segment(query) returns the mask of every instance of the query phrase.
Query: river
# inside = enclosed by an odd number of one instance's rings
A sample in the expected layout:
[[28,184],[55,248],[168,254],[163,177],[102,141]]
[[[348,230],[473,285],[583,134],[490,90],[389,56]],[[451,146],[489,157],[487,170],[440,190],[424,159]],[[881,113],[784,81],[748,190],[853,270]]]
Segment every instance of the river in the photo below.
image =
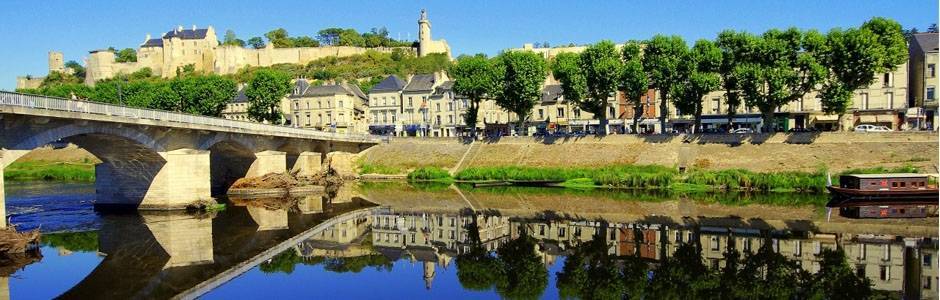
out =
[[102,213],[93,210],[94,188],[91,184],[41,183],[7,183],[7,204],[12,223],[23,229],[39,228],[45,235],[38,251],[0,261],[0,296],[5,289],[12,299],[82,298],[138,298],[271,299],[323,297],[347,299],[580,298],[807,298],[820,296],[937,298],[937,218],[910,220],[859,220],[827,215],[816,196],[778,195],[659,195],[639,192],[516,188],[484,188],[376,183],[346,185],[333,195],[313,195],[283,199],[226,199],[226,210],[200,214],[180,212]]

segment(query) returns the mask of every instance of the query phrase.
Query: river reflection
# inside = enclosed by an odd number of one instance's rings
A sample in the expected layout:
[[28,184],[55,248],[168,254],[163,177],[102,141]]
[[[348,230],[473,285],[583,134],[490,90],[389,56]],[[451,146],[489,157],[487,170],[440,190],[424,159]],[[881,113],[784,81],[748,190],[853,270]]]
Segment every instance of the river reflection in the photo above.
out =
[[630,196],[595,193],[566,193],[509,189],[495,190],[387,185],[341,188],[333,198],[319,195],[281,199],[231,199],[225,211],[213,214],[153,213],[101,216],[100,230],[46,235],[40,261],[10,272],[7,290],[15,298],[189,298],[199,296],[212,299],[255,298],[509,298],[754,299],[863,298],[873,296],[936,299],[938,278],[936,220],[825,220],[817,208],[775,204],[725,205],[713,200],[677,199],[628,200]]

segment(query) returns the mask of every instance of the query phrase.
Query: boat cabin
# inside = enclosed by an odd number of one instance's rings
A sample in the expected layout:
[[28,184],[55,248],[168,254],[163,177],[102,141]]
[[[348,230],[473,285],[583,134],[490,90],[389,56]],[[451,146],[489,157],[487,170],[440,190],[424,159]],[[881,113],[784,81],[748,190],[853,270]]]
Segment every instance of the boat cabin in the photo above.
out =
[[920,190],[924,190],[928,188],[928,176],[923,174],[904,173],[900,174],[853,174],[840,176],[840,188],[853,189],[864,191],[897,191]]

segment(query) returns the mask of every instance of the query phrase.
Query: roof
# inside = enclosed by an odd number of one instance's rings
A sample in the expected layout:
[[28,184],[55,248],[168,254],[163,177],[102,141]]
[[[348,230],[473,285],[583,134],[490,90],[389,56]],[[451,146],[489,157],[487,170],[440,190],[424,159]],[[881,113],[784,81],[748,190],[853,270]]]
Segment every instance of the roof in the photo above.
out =
[[927,177],[927,174],[905,173],[893,173],[891,174],[847,174],[841,176],[847,176],[865,179],[870,179],[891,178],[920,178]]
[[372,88],[371,92],[383,92],[400,91],[406,86],[406,82],[395,75],[392,75],[387,77],[379,83]]
[[547,85],[543,88],[542,92],[541,101],[544,103],[549,102],[549,103],[553,102],[557,102],[558,98],[562,97],[563,90],[561,85],[554,84],[552,85]]
[[406,92],[431,91],[434,88],[435,78],[433,74],[419,74],[413,76],[411,80],[404,89],[403,91]]
[[245,94],[245,88],[241,88],[240,90],[239,88],[235,97],[231,102],[232,103],[244,103],[248,102],[248,99]]
[[452,81],[445,81],[440,85],[434,88],[434,90],[431,96],[430,97],[434,99],[442,98],[446,95],[445,94],[452,91],[454,82]]
[[148,47],[163,47],[163,39],[161,38],[153,38],[155,39],[150,39],[140,46],[141,48]]
[[934,52],[938,51],[938,33],[934,32],[935,33],[918,33],[913,35],[912,40],[911,47],[916,47],[920,52],[925,53],[930,52]]
[[344,84],[316,85],[312,85],[306,84],[306,81],[298,80],[297,84],[301,91],[299,94],[293,94],[289,97],[316,96],[328,96],[345,94],[346,95],[355,96],[365,100],[367,97],[356,84]]
[[177,37],[183,39],[204,39],[207,35],[208,29],[186,29],[182,30],[172,30],[167,32],[162,38],[170,38]]

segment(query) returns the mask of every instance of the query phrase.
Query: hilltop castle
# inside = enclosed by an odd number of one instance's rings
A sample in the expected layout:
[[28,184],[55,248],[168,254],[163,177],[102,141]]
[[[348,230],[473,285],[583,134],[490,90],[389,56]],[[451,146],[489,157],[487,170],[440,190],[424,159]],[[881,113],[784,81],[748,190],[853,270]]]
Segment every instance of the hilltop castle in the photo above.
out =
[[[361,54],[370,50],[389,53],[396,48],[370,48],[343,46],[276,48],[269,42],[265,48],[253,49],[230,45],[221,45],[213,27],[197,28],[194,24],[192,28],[179,27],[165,33],[160,38],[153,38],[148,34],[138,49],[136,62],[116,62],[114,50],[106,49],[90,51],[86,61],[86,72],[85,83],[91,85],[100,80],[111,78],[118,74],[129,74],[145,68],[150,68],[155,76],[167,78],[176,76],[177,70],[191,64],[196,72],[223,74],[231,74],[246,66],[269,66],[277,64],[304,64],[317,59],[333,56],[340,57]],[[400,47],[423,57],[432,53],[442,53],[451,58],[451,52],[446,40],[432,40],[431,35],[431,25],[426,12],[422,10],[418,21],[419,29],[417,47]],[[65,72],[62,52],[50,51],[49,56],[49,72]],[[17,77],[17,88],[36,88],[42,83],[43,77],[24,77]]]

